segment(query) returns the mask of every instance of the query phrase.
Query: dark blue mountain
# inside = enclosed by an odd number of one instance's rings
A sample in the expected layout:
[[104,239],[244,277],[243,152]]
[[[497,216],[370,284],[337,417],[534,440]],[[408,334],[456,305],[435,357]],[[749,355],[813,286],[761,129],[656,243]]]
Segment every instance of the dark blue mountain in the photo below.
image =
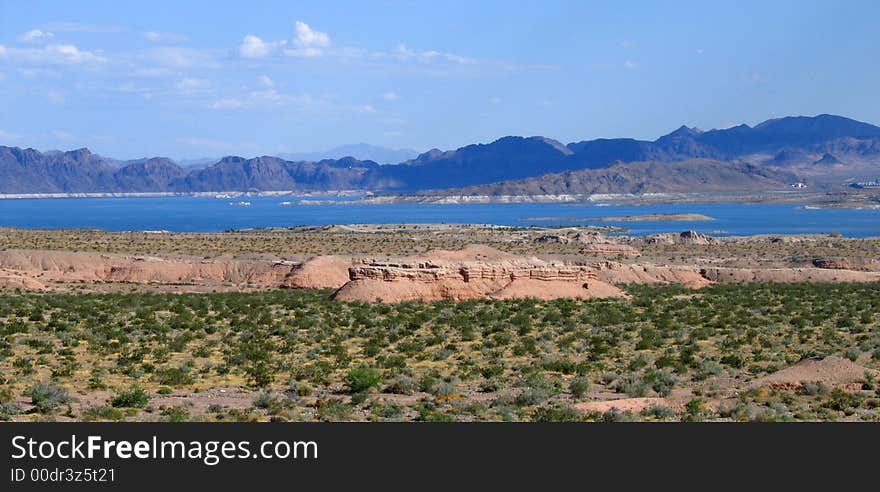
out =
[[839,168],[852,157],[861,162],[880,162],[880,127],[838,116],[821,115],[813,117],[790,117],[768,120],[754,127],[742,125],[720,130],[702,131],[684,126],[651,142],[626,138],[589,140],[564,145],[550,138],[508,136],[487,144],[474,144],[449,151],[434,149],[397,165],[380,165],[373,161],[349,157],[317,161],[292,161],[270,156],[252,158],[226,157],[204,168],[186,170],[168,159],[156,158],[131,161],[114,161],[93,154],[86,149],[64,152],[41,153],[32,149],[0,147],[0,193],[164,192],[233,191],[321,191],[350,189],[405,192],[446,188],[454,188],[534,177],[551,173],[604,168],[616,163],[645,162],[675,162],[696,159],[708,159],[725,162],[744,160],[769,166],[794,168],[801,164],[823,164],[827,168]]

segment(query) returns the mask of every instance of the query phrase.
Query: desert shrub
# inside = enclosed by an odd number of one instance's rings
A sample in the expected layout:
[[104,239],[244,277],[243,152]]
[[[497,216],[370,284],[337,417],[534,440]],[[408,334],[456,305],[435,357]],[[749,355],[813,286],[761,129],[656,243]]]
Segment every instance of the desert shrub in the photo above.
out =
[[832,410],[841,411],[848,415],[854,413],[856,409],[860,407],[863,401],[863,397],[861,395],[854,393],[849,393],[839,388],[834,388],[830,393],[827,400],[821,405],[824,407]]
[[436,376],[431,374],[427,374],[419,379],[419,387],[422,392],[432,393],[440,381]]
[[613,372],[606,372],[601,375],[601,379],[602,381],[606,386],[611,384],[617,380],[619,376],[617,373]]
[[323,421],[342,421],[349,420],[351,416],[353,408],[339,399],[330,399],[319,401],[316,408],[317,417]]
[[292,382],[286,392],[289,396],[302,397],[306,397],[312,395],[312,388],[308,384]]
[[378,386],[381,381],[382,377],[380,372],[372,368],[364,366],[359,366],[349,370],[346,380],[349,389],[351,393],[360,393],[365,392],[373,388]]
[[401,420],[404,414],[404,409],[399,405],[391,403],[381,404],[376,403],[371,408],[371,413],[380,419],[385,420],[396,421]]
[[189,419],[189,411],[185,407],[179,406],[174,406],[166,408],[161,411],[161,415],[165,417],[167,422],[175,423],[184,422]]
[[631,397],[642,397],[647,394],[648,386],[641,378],[634,374],[626,374],[618,379],[615,383],[615,390],[620,393],[624,393]]
[[11,402],[0,403],[0,421],[7,421],[21,413],[21,408],[17,405]]
[[618,409],[613,407],[601,415],[601,420],[604,422],[632,422],[637,420],[636,416],[629,412],[622,412]]
[[576,377],[570,382],[569,386],[569,390],[574,398],[580,399],[589,392],[590,388],[590,383],[588,378],[584,377]]
[[421,406],[417,408],[418,412],[417,420],[425,422],[453,422],[454,420],[453,416],[436,409],[429,408],[425,406]]
[[701,398],[694,398],[685,404],[686,416],[685,414],[684,420],[689,421],[700,421],[704,419],[709,412],[705,400]]
[[532,376],[526,382],[526,389],[517,395],[514,400],[514,403],[519,406],[529,406],[536,405],[552,397],[556,392],[556,388],[548,381],[544,378],[539,376]]
[[653,405],[643,411],[641,415],[653,417],[659,419],[668,419],[676,415],[675,411],[668,407],[660,405]]
[[26,394],[30,397],[32,402],[40,412],[48,412],[53,410],[59,406],[70,403],[73,399],[65,389],[50,381],[43,381],[36,384],[29,389]]
[[532,421],[537,422],[579,422],[583,421],[583,416],[574,408],[567,406],[554,406],[552,407],[540,407],[536,409],[532,416]]
[[819,381],[815,382],[806,381],[808,382],[804,382],[800,390],[802,394],[814,396],[816,395],[828,393],[830,391],[828,387],[822,382]]
[[281,412],[284,407],[284,401],[275,394],[269,391],[261,391],[253,401],[253,406],[259,409],[264,409],[270,414],[275,415]]
[[108,405],[104,405],[100,406],[95,406],[89,407],[83,410],[81,416],[84,421],[99,421],[103,420],[116,421],[120,421],[124,419],[125,415],[121,409]]
[[385,391],[389,393],[396,394],[411,395],[419,389],[418,383],[412,378],[403,374],[399,374],[394,377],[385,388]]
[[646,381],[650,383],[652,389],[660,396],[668,396],[677,382],[677,377],[673,372],[662,370],[661,371],[651,372],[646,375]]
[[850,360],[854,362],[858,359],[861,354],[861,351],[856,347],[849,347],[845,352],[845,357]]
[[113,396],[110,401],[112,407],[119,407],[142,408],[149,402],[150,397],[143,389],[135,385],[127,390],[120,391]]
[[156,371],[154,377],[159,384],[169,386],[184,386],[192,384],[194,380],[189,366],[185,366],[165,368]]

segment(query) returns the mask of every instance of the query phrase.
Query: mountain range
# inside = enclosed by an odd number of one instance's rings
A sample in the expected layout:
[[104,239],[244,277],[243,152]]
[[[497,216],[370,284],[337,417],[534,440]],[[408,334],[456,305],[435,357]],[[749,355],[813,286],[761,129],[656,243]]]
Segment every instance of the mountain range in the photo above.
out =
[[[581,187],[616,192],[631,185],[638,174],[650,172],[653,180],[686,172],[701,177],[691,185],[709,187],[715,182],[738,183],[747,188],[776,185],[795,179],[840,179],[844,176],[880,174],[880,127],[839,116],[821,115],[772,119],[755,126],[741,125],[725,129],[704,131],[684,126],[651,142],[626,138],[588,140],[563,144],[551,138],[506,136],[487,144],[475,144],[448,151],[434,149],[394,165],[381,165],[373,160],[363,160],[348,156],[325,159],[290,158],[265,156],[248,159],[231,155],[205,167],[185,168],[167,158],[157,157],[122,162],[98,156],[85,149],[41,153],[37,150],[0,146],[0,194],[73,193],[276,191],[310,192],[356,190],[379,192],[410,192],[468,187],[508,182],[493,189],[537,190],[558,179],[599,179],[602,174],[574,172],[605,169],[630,179],[608,181],[597,189],[594,181]],[[691,166],[664,166],[658,164],[691,161]],[[515,186],[509,182],[529,179],[533,181]],[[548,175],[541,185],[533,178]]]
[[338,146],[324,151],[312,152],[282,153],[277,156],[290,161],[318,161],[330,159],[340,159],[344,157],[353,157],[360,160],[370,160],[382,164],[394,164],[416,158],[420,153],[412,149],[394,149],[362,143]]

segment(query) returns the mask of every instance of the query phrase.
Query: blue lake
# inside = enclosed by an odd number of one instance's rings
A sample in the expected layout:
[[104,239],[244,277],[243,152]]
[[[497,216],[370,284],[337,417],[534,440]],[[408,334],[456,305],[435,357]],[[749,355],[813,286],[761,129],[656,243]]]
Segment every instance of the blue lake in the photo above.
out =
[[[281,206],[282,201],[296,201],[295,197],[252,197],[225,199],[186,196],[150,198],[84,198],[0,200],[0,225],[27,228],[95,228],[118,231],[129,230],[214,231],[234,229],[351,223],[486,223],[517,226],[590,224],[590,221],[524,220],[530,218],[572,217],[581,218],[634,215],[696,213],[715,217],[714,221],[592,222],[596,225],[613,225],[628,228],[632,234],[678,231],[690,229],[720,235],[819,233],[839,232],[850,237],[880,236],[880,210],[828,209],[807,209],[790,204],[678,204],[633,206],[545,203],[500,204],[382,204],[303,205]],[[251,202],[250,206],[229,205],[240,200]]]

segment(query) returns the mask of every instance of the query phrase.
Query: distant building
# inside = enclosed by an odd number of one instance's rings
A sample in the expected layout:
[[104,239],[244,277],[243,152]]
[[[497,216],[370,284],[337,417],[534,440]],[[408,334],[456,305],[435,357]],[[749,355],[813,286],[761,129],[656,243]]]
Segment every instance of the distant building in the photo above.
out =
[[791,185],[792,188],[800,189],[807,188],[807,187],[806,183],[800,182],[796,182]]

